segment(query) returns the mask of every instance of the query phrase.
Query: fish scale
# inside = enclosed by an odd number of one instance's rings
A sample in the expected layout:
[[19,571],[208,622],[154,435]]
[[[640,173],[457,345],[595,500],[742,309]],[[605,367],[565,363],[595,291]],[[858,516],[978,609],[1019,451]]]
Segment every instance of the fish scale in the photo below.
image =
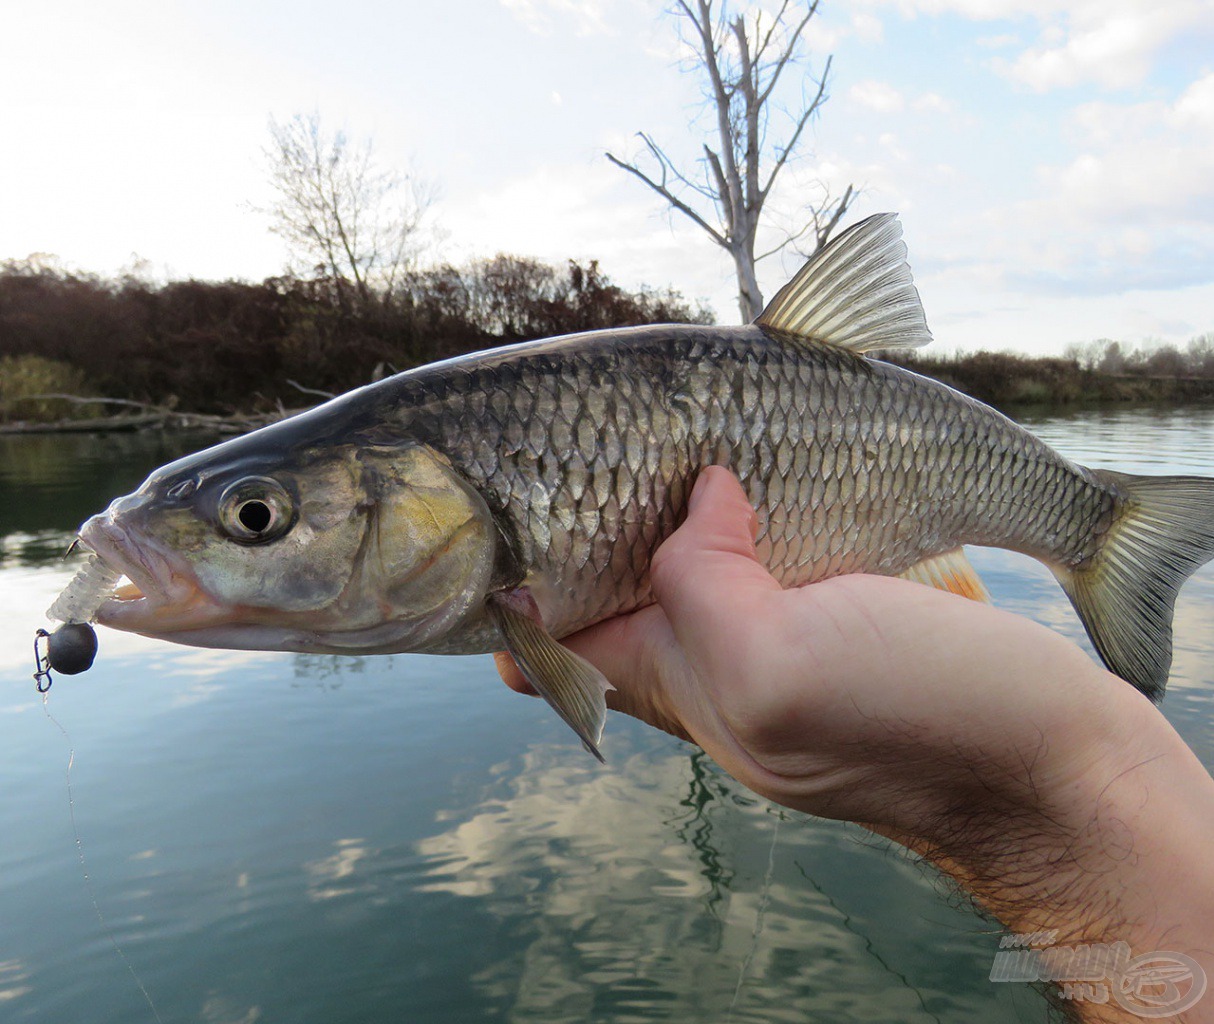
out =
[[[398,406],[414,412],[401,426],[445,453],[494,508],[515,544],[520,574],[560,595],[544,619],[556,636],[652,601],[647,567],[653,552],[683,518],[690,481],[707,464],[729,465],[737,472],[760,513],[759,546],[782,585],[800,585],[845,572],[899,573],[925,557],[969,543],[1005,546],[1053,562],[1079,564],[1095,552],[1101,522],[1111,522],[1116,490],[1066,460],[1000,414],[926,377],[825,346],[790,345],[760,328],[710,329],[672,326],[614,332],[610,345],[592,335],[511,362],[494,355],[468,365],[440,404],[417,405],[402,393]],[[480,407],[487,412],[475,431],[455,429]],[[593,446],[581,433],[578,420],[598,423]],[[424,374],[407,380],[409,390],[428,387]],[[529,441],[521,450],[509,441],[522,431]],[[507,406],[490,397],[516,396]],[[588,571],[569,573],[570,562]]]

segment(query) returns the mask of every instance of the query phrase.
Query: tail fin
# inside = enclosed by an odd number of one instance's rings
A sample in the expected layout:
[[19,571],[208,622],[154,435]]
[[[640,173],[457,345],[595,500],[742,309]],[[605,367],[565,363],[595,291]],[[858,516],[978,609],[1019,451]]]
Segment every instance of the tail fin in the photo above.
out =
[[1108,668],[1155,701],[1162,699],[1172,659],[1172,615],[1177,592],[1190,575],[1214,556],[1214,479],[1187,477],[1146,477],[1101,470],[1093,472],[1096,477],[1114,485],[1126,497],[1118,518],[1111,527],[1096,555],[1086,564],[1076,569],[1055,568],[1055,574],[1072,602],[1095,647]]

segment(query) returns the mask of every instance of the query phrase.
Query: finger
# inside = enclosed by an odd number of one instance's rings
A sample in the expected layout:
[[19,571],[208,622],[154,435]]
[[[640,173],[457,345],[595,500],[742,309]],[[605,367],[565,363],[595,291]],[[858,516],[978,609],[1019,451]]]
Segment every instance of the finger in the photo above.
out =
[[495,666],[504,683],[511,689],[519,693],[535,696],[539,695],[528,682],[510,654],[504,650],[493,654]]
[[759,520],[736,476],[724,467],[707,467],[699,476],[689,502],[687,519],[657,552],[650,567],[655,595],[666,614],[679,644],[690,652],[706,647],[732,647],[739,608],[753,614],[753,605],[781,591],[780,585],[759,561],[754,542]]
[[655,605],[636,612],[611,619],[582,631],[562,641],[572,650],[598,667],[614,688],[606,694],[608,706],[680,736],[686,735],[677,709],[668,692],[670,681],[685,671],[685,663],[674,641],[662,610]]

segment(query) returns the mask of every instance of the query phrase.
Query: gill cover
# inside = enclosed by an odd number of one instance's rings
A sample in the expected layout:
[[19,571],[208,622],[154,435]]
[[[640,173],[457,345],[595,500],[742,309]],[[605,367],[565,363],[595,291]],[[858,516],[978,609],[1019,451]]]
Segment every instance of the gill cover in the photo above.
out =
[[358,450],[365,488],[372,507],[359,563],[361,580],[351,582],[362,587],[364,598],[375,597],[385,617],[414,624],[407,639],[411,649],[442,636],[469,613],[481,613],[494,569],[497,531],[484,499],[454,470],[444,455],[425,445],[403,447],[371,447]]

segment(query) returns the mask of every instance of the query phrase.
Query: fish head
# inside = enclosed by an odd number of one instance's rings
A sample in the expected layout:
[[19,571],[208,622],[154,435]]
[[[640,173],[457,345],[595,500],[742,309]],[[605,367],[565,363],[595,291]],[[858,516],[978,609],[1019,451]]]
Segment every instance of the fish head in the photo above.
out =
[[468,616],[481,614],[493,571],[497,532],[484,500],[435,449],[417,442],[386,446],[367,443],[296,445],[284,455],[262,450],[254,434],[158,469],[135,493],[118,499],[82,527],[79,538],[107,565],[131,580],[102,602],[95,619],[102,625],[193,645],[239,649],[353,653],[410,651],[442,636]]

